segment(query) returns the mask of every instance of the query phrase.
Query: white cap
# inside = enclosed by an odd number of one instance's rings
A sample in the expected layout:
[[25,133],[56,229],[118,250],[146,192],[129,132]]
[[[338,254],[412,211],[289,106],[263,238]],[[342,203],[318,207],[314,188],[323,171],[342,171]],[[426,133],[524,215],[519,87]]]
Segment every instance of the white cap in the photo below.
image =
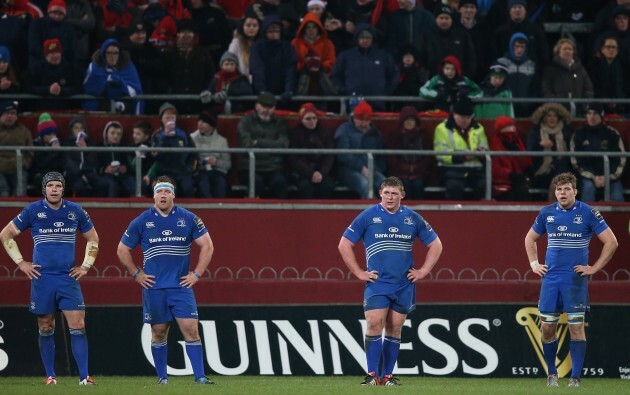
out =
[[307,8],[313,6],[319,6],[323,8],[326,8],[326,1],[320,0],[309,0],[307,4]]

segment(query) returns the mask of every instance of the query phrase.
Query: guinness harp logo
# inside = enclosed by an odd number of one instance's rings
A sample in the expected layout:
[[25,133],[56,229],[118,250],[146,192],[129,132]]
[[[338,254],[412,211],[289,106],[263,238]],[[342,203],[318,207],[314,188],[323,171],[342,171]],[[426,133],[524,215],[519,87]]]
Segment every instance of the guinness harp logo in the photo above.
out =
[[[526,307],[519,310],[516,314],[516,320],[520,325],[524,327],[532,346],[536,352],[541,365],[547,370],[542,347],[539,313],[537,307]],[[559,377],[564,377],[571,373],[572,363],[569,352],[569,341],[570,339],[567,316],[564,312],[560,317],[557,328],[558,348],[556,359],[556,365]]]

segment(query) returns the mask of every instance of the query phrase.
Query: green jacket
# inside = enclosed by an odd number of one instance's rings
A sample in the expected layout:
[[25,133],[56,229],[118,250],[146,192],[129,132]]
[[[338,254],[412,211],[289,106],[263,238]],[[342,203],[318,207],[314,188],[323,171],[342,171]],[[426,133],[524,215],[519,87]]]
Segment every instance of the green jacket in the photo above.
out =
[[[457,128],[454,120],[451,114],[449,118],[438,125],[435,130],[434,137],[434,151],[465,151],[488,150],[489,146],[488,141],[483,126],[479,123],[473,120],[466,134],[462,134]],[[482,166],[482,158],[476,157],[470,160],[466,160],[464,156],[442,155],[437,156],[438,165],[443,166],[474,167]]]
[[[478,119],[494,119],[499,116],[502,115],[514,118],[514,112],[512,103],[504,102],[487,102],[485,103],[481,103],[476,105],[474,110],[475,118]],[[508,88],[491,97],[500,98],[512,98],[512,93]],[[485,95],[482,97],[490,97]]]

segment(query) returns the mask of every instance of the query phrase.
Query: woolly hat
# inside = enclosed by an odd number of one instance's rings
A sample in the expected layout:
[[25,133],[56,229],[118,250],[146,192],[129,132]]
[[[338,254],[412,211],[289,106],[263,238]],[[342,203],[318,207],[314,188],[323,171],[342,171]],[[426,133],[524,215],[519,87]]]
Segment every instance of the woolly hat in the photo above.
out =
[[524,7],[528,6],[526,0],[508,0],[508,10],[509,10],[514,6],[518,5],[522,5]]
[[131,35],[142,31],[147,32],[147,27],[142,19],[138,18],[132,21],[129,25],[127,29],[127,36],[131,36]]
[[590,110],[594,111],[598,114],[603,118],[605,114],[605,112],[604,105],[601,103],[589,103],[587,107],[587,111],[591,111]]
[[418,111],[415,107],[411,106],[404,106],[401,110],[399,114],[399,121],[402,122],[406,121],[409,118],[414,118],[419,126],[420,121],[418,115]]
[[505,78],[506,77],[508,73],[508,68],[501,64],[496,63],[491,66],[490,67],[490,75],[499,75],[504,77]]
[[61,52],[63,51],[63,47],[61,42],[58,38],[54,38],[52,39],[48,39],[44,41],[43,46],[43,50],[44,56],[46,56],[51,53],[57,52]]
[[474,112],[474,110],[472,102],[468,98],[464,97],[465,98],[462,98],[453,105],[453,113],[464,116],[472,116]]
[[64,0],[52,0],[48,5],[47,9],[47,13],[55,12],[59,12],[65,16],[67,12],[67,8],[66,4]]
[[315,105],[312,103],[308,102],[303,104],[300,108],[298,112],[298,115],[301,122],[307,114],[312,113],[313,113],[318,116],[323,115],[323,113],[317,109]]
[[5,46],[0,45],[0,61],[3,61],[9,63],[11,62],[11,56],[8,48]]
[[448,6],[444,5],[440,3],[434,10],[434,14],[435,18],[442,14],[446,14],[452,18],[453,16],[453,10]]
[[326,8],[327,4],[327,2],[322,0],[309,0],[307,4],[307,8],[313,6],[319,6],[323,8]]
[[613,19],[615,18],[619,15],[623,15],[630,16],[630,10],[624,6],[622,5],[617,5],[613,10],[611,14],[611,18]]
[[60,134],[56,124],[52,118],[49,113],[44,112],[39,116],[37,128],[37,134],[40,138],[46,135],[51,134]]
[[515,125],[515,120],[507,116],[501,116],[497,117],[494,124],[494,129],[495,133],[500,132],[505,128],[512,125]]
[[217,125],[217,121],[215,117],[210,111],[206,110],[204,110],[199,114],[198,119],[210,125],[215,129]]
[[361,120],[371,120],[373,113],[372,107],[368,104],[368,102],[364,100],[359,103],[354,109],[353,114],[353,118],[355,118]]
[[267,107],[272,107],[276,106],[277,102],[277,100],[273,94],[268,92],[262,92],[258,95],[256,103],[261,104],[261,105]]
[[171,109],[175,111],[176,115],[177,114],[177,110],[175,106],[172,104],[168,102],[166,102],[160,106],[158,113],[160,118],[162,118],[163,113],[167,110]]
[[478,4],[477,0],[460,0],[458,5],[458,9],[460,9],[465,5],[472,5],[478,8]]
[[197,26],[193,20],[191,19],[182,19],[177,22],[177,32],[182,32],[180,31],[186,30],[190,31],[194,33],[197,33]]
[[231,52],[227,51],[221,56],[219,64],[221,66],[224,62],[225,61],[233,61],[237,66],[238,68],[239,62],[237,55]]
[[4,114],[4,113],[12,110],[16,110],[17,112],[18,107],[17,102],[11,101],[3,101],[1,102],[0,103],[0,116]]

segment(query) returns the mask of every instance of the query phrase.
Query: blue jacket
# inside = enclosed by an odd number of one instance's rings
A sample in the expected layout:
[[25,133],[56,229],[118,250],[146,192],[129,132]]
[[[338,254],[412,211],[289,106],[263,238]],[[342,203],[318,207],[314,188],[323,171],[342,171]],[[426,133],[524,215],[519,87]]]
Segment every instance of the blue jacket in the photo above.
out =
[[[102,45],[100,49],[93,54],[92,61],[88,67],[85,78],[83,82],[84,93],[90,95],[105,97],[109,99],[117,99],[126,96],[134,96],[143,94],[141,82],[136,69],[131,61],[127,52],[122,50],[119,45],[117,40],[113,39],[108,39]],[[105,59],[105,51],[110,45],[115,45],[119,47],[120,54],[118,64],[114,67],[108,66]],[[134,106],[132,113],[138,115],[143,113],[144,105],[144,101],[140,100],[133,101]],[[97,101],[92,100],[84,102],[83,107],[88,110],[96,110],[100,107]]]
[[[336,148],[345,149],[385,149],[385,145],[383,137],[381,133],[373,124],[365,134],[356,128],[352,119],[349,121],[340,125],[335,133],[334,139]],[[355,171],[361,171],[363,167],[367,167],[368,163],[366,154],[341,154],[336,156],[338,165],[349,168]],[[386,171],[386,157],[383,155],[374,155],[375,170],[384,174]]]

